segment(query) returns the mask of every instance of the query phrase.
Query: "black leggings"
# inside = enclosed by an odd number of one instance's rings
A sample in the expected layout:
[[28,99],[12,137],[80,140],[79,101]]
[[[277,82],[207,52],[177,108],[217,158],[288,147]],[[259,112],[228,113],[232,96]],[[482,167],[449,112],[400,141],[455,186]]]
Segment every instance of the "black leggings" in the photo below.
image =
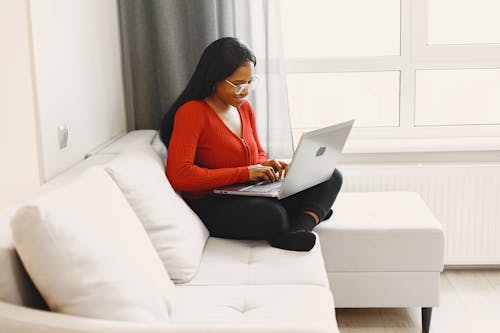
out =
[[236,239],[258,239],[269,240],[293,226],[294,217],[306,211],[311,211],[317,214],[322,221],[333,204],[342,185],[342,174],[336,169],[329,180],[281,200],[273,198],[240,196],[232,195],[214,195],[194,200],[187,200],[188,205],[195,211],[204,223],[212,236],[217,237]]

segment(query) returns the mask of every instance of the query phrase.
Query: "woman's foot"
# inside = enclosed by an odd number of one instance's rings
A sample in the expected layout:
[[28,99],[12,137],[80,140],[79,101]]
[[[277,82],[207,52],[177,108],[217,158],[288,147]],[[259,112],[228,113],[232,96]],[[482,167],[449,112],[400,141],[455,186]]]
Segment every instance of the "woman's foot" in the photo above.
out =
[[331,210],[330,208],[329,210],[324,218],[321,222],[327,220],[332,216],[333,212],[332,208]]
[[300,226],[295,226],[272,239],[270,243],[274,247],[282,249],[297,251],[310,251],[314,247],[316,240],[316,235],[313,233]]

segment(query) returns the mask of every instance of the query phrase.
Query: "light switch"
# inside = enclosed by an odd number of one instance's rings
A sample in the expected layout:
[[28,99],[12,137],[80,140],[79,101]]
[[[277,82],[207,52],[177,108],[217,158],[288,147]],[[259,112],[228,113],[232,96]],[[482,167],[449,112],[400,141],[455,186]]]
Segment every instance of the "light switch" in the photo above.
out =
[[69,132],[66,124],[65,124],[61,126],[58,126],[58,133],[59,149],[63,149],[67,147],[68,137]]

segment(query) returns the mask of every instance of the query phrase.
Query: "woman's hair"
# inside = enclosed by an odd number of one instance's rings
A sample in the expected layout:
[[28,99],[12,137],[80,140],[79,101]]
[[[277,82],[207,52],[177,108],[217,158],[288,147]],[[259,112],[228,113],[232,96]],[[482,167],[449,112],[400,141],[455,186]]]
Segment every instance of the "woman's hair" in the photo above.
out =
[[256,58],[252,51],[245,45],[236,38],[228,37],[224,37],[213,42],[205,49],[193,74],[189,82],[184,90],[164,115],[161,123],[160,132],[160,137],[164,144],[168,147],[172,133],[175,113],[187,101],[204,99],[212,94],[216,83],[223,80],[229,76],[239,67],[247,61],[251,61],[256,66]]

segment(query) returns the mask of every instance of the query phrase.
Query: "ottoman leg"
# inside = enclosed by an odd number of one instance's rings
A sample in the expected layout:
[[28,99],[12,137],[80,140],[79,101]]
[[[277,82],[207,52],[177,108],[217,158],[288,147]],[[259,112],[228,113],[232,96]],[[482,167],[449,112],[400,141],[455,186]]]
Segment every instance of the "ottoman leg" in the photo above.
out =
[[423,306],[421,313],[422,311],[422,332],[425,333],[429,333],[430,323],[431,321],[432,307],[428,307],[424,308]]

